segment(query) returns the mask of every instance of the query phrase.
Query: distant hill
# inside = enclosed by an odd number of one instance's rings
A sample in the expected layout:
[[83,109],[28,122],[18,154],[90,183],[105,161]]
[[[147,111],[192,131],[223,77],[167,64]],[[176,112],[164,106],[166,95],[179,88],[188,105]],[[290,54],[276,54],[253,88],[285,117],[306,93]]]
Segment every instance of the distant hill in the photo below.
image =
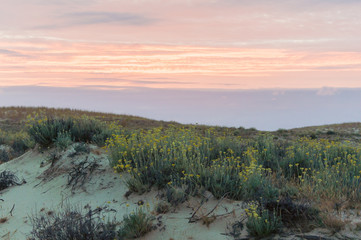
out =
[[51,117],[59,117],[63,118],[74,117],[84,115],[91,117],[110,123],[115,123],[129,129],[149,129],[157,127],[182,126],[186,127],[193,126],[199,129],[205,129],[212,127],[221,132],[232,135],[244,136],[248,137],[253,136],[259,133],[271,133],[276,136],[287,138],[303,136],[314,138],[321,138],[343,140],[341,139],[359,141],[361,138],[361,122],[346,123],[316,126],[312,126],[290,129],[280,129],[276,131],[260,131],[254,128],[247,129],[242,127],[237,128],[233,127],[225,127],[215,126],[182,124],[174,121],[160,121],[137,116],[81,110],[66,108],[29,107],[17,106],[19,107],[0,107],[0,129],[10,131],[16,131],[22,129],[24,121],[27,119],[27,116],[41,115]]
[[142,128],[165,127],[171,124],[174,125],[179,125],[179,123],[173,122],[159,121],[136,116],[107,113],[88,111],[66,108],[58,108],[36,107],[23,107],[0,107],[0,129],[17,130],[15,129],[21,128],[22,123],[29,115],[33,116],[37,114],[46,116],[51,117],[63,117],[63,118],[79,116],[84,115],[98,119],[107,122],[116,122],[124,127],[131,128]]

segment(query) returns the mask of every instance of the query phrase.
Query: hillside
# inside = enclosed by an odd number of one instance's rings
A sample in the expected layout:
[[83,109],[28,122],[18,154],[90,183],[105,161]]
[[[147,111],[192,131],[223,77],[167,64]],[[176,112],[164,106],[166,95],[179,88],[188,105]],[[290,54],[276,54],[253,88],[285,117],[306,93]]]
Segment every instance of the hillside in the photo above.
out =
[[267,239],[359,239],[361,232],[361,145],[359,141],[359,123],[338,124],[268,132],[252,129],[191,125],[158,121],[130,116],[63,109],[31,108],[1,108],[0,143],[0,202],[2,211],[0,217],[0,236],[4,239],[71,239],[70,235],[79,239],[167,239]]

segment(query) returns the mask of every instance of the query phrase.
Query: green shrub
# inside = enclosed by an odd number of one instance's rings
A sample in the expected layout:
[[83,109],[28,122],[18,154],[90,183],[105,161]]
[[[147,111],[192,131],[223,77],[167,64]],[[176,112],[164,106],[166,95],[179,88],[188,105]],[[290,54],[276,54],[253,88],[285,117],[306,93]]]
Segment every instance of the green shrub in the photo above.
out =
[[281,218],[277,216],[275,212],[271,212],[267,209],[263,209],[262,207],[255,203],[250,203],[248,209],[246,209],[248,220],[246,224],[248,233],[252,236],[259,237],[264,237],[268,236],[273,233],[275,233],[279,231],[281,226]]
[[10,157],[8,153],[5,149],[0,149],[0,162],[6,162],[10,160]]
[[144,182],[139,178],[136,176],[135,176],[128,178],[126,181],[126,185],[128,188],[130,192],[135,192],[139,194],[142,194],[150,190],[151,186],[148,184]]
[[71,130],[72,138],[77,142],[92,142],[102,146],[105,143],[106,139],[110,137],[111,133],[105,123],[95,119],[86,117],[82,117],[82,118],[75,120],[74,123],[73,127]]
[[72,119],[46,119],[43,121],[41,120],[34,122],[28,130],[29,135],[32,137],[35,142],[39,144],[43,148],[51,146],[57,138],[59,133],[70,132],[73,127],[74,123]]
[[73,118],[61,119],[56,118],[52,119],[38,120],[34,120],[30,125],[28,132],[32,139],[42,147],[48,147],[52,145],[60,138],[59,142],[62,141],[69,142],[66,135],[69,134],[70,139],[76,142],[91,142],[95,143],[99,145],[104,145],[106,139],[111,136],[111,132],[106,125],[106,124],[95,119],[84,117],[80,118],[74,119]]
[[55,146],[60,150],[64,150],[72,144],[71,136],[69,132],[60,132],[57,134],[57,138],[55,140]]
[[76,151],[68,156],[73,157],[77,155],[84,154],[82,153],[88,154],[90,151],[90,149],[88,145],[84,143],[77,143],[74,147],[74,151]]
[[17,138],[12,141],[11,146],[14,151],[17,154],[15,155],[20,155],[24,153],[29,147],[30,146],[32,145],[29,139],[25,138]]
[[184,202],[188,199],[188,195],[184,186],[182,187],[176,187],[170,186],[166,188],[166,199],[172,206],[176,206]]
[[132,239],[141,237],[152,230],[153,226],[152,222],[154,218],[147,213],[144,209],[144,207],[141,207],[137,209],[132,213],[125,216],[124,216],[122,224],[118,233],[118,236],[122,239]]

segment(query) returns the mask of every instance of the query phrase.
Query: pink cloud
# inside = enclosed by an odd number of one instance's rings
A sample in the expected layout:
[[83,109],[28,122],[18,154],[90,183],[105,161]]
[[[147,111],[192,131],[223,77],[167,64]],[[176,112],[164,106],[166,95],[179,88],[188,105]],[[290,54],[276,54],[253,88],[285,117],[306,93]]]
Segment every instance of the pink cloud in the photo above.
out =
[[[237,89],[268,88],[319,88],[326,85],[332,87],[361,87],[359,79],[361,68],[361,55],[356,52],[313,52],[278,49],[262,49],[190,46],[154,45],[130,45],[120,44],[55,41],[43,41],[39,42],[22,40],[24,41],[0,41],[0,60],[2,64],[0,68],[0,86],[29,85],[68,87],[77,86],[104,85],[120,87],[141,86],[163,88],[214,88]],[[126,81],[103,81],[109,79],[126,79]],[[163,80],[155,82],[148,78],[163,78]],[[92,83],[87,82],[89,78],[93,79]],[[293,72],[292,78],[287,77]],[[337,79],[333,76],[343,76]]]

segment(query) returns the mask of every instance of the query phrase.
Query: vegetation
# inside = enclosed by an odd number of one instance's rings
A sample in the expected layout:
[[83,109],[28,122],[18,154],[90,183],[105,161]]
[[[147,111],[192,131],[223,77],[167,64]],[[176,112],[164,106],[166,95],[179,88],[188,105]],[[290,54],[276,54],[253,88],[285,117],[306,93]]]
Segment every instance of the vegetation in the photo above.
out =
[[141,206],[132,213],[128,215],[124,216],[122,224],[120,229],[118,232],[120,239],[133,239],[138,238],[145,235],[146,233],[150,232],[153,228],[153,223],[152,225],[153,217],[149,215],[146,211],[143,206]]
[[249,208],[245,209],[248,217],[248,220],[246,225],[247,227],[247,231],[248,231],[250,235],[258,237],[265,237],[273,233],[274,233],[278,232],[281,225],[281,221],[280,217],[276,215],[276,212],[272,212],[271,214],[269,210],[263,208],[256,203],[250,203]]
[[115,240],[117,235],[116,228],[116,223],[111,222],[105,223],[101,220],[100,215],[101,209],[97,209],[93,210],[89,209],[85,214],[80,210],[75,208],[67,207],[58,212],[49,211],[41,214],[32,216],[31,221],[33,228],[31,233],[34,240],[46,240],[50,239],[55,240],[73,239],[80,240],[100,239],[109,240]]
[[91,142],[100,145],[104,144],[105,140],[110,136],[110,131],[105,123],[101,122],[101,121],[84,116],[79,118],[69,118],[65,119],[59,118],[46,118],[42,119],[30,118],[28,121],[29,129],[28,127],[28,132],[31,138],[43,148],[56,144],[59,148],[63,149],[70,145],[71,141],[80,142]]
[[6,170],[0,173],[0,191],[9,187],[12,186],[16,185],[20,185],[20,183],[18,177],[13,173],[9,171]]
[[[158,122],[136,117],[78,111],[67,109],[58,110],[42,108],[38,109],[26,108],[7,108],[0,111],[0,117],[5,115],[7,122],[0,124],[0,144],[6,144],[18,152],[23,152],[36,143],[43,148],[55,146],[59,149],[65,149],[73,142],[79,142],[75,150],[76,154],[89,151],[82,143],[94,143],[104,147],[109,154],[111,165],[115,171],[124,176],[129,190],[141,194],[153,187],[162,190],[164,198],[168,203],[158,207],[156,212],[160,213],[168,211],[169,206],[176,206],[187,200],[191,196],[200,195],[205,191],[209,191],[217,198],[226,198],[249,202],[247,228],[251,236],[262,237],[278,231],[281,225],[290,226],[298,222],[315,225],[322,224],[339,229],[343,228],[343,222],[337,222],[327,213],[346,201],[350,207],[359,205],[361,198],[361,155],[360,134],[355,129],[361,127],[358,123],[288,130],[283,129],[273,132],[262,132],[255,129],[230,128],[184,125],[166,122]],[[151,218],[140,208],[134,213],[126,216],[118,237],[131,238],[139,237],[151,229]],[[21,124],[26,123],[26,128],[15,134],[14,130]],[[5,153],[0,151],[0,157],[8,161]],[[19,114],[24,110],[28,115]]]

